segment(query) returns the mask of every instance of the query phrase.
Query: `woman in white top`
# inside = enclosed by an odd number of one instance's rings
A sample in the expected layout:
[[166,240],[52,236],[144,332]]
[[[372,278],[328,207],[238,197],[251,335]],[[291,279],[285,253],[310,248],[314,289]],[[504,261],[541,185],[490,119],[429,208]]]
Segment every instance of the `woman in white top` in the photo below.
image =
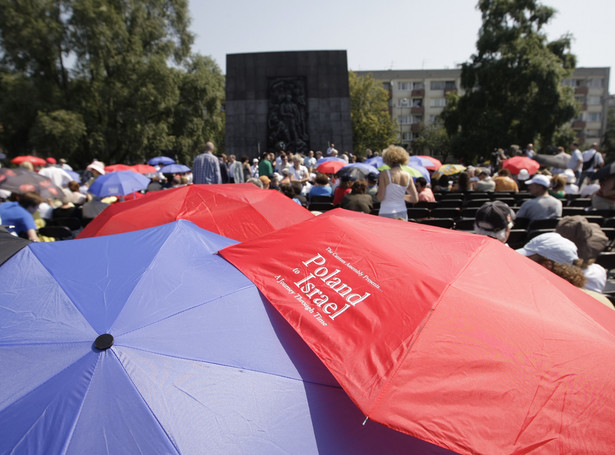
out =
[[409,160],[409,156],[405,149],[399,146],[390,145],[383,153],[383,162],[391,168],[381,172],[379,176],[377,199],[381,202],[379,212],[379,216],[396,219],[408,220],[406,204],[406,201],[415,204],[418,200],[418,194],[414,184],[413,180],[407,172],[401,169],[401,165],[407,164]]

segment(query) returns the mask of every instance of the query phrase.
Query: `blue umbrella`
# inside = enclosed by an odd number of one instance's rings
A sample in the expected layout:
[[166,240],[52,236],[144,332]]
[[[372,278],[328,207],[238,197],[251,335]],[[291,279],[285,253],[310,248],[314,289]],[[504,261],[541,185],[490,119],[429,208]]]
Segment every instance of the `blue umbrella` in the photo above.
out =
[[156,156],[158,157],[151,158],[147,163],[153,166],[158,165],[166,165],[176,163],[174,162],[176,161],[171,158],[164,156]]
[[366,179],[370,175],[378,176],[379,172],[377,169],[372,166],[362,163],[350,163],[339,170],[335,175],[339,178],[348,178],[351,180]]
[[79,173],[75,171],[71,170],[66,170],[65,168],[65,172],[69,174],[72,178],[74,181],[81,182],[81,177]]
[[364,164],[367,164],[372,166],[378,168],[384,165],[384,164],[383,160],[381,156],[375,156],[364,161]]
[[97,177],[89,188],[89,192],[97,196],[101,197],[130,194],[144,189],[149,185],[150,179],[138,173],[131,171],[116,171]]
[[315,355],[259,291],[241,272],[214,252],[236,242],[204,230],[183,219],[163,226],[128,233],[62,242],[29,244],[5,263],[0,274],[0,366],[0,453],[72,453],[87,454],[132,453],[154,454],[163,453],[268,454],[277,453],[412,453],[432,446],[374,423],[360,425],[364,418]]
[[346,162],[344,159],[335,157],[324,157],[317,160],[317,166],[325,162],[330,161],[337,161]]
[[158,171],[161,173],[183,173],[188,172],[191,170],[189,167],[182,164],[170,164],[163,167]]

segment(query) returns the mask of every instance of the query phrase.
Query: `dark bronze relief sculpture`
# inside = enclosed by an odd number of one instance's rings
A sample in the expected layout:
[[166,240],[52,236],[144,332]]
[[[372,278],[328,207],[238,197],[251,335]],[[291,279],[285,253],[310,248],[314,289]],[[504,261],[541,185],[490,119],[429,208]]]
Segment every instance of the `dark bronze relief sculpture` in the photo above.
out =
[[269,80],[268,95],[267,133],[268,143],[268,149],[277,151],[283,150],[295,153],[303,153],[309,151],[309,139],[307,123],[306,86],[305,78],[297,77],[280,77]]

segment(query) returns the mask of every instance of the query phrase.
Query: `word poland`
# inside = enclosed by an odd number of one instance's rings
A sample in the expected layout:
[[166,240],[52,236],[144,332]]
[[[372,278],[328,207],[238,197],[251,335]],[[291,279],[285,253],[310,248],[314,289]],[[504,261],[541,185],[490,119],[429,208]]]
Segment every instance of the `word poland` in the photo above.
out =
[[[351,307],[364,300],[372,294],[367,292],[363,295],[356,293],[352,293],[352,288],[346,284],[337,276],[341,271],[340,269],[335,269],[331,271],[325,266],[326,260],[322,255],[318,254],[311,259],[301,262],[308,267],[316,267],[310,274],[301,280],[294,283],[299,289],[303,293],[331,319],[333,320]],[[341,309],[337,303],[330,301],[329,295],[319,287],[320,285],[311,281],[317,279],[345,300],[344,305]]]

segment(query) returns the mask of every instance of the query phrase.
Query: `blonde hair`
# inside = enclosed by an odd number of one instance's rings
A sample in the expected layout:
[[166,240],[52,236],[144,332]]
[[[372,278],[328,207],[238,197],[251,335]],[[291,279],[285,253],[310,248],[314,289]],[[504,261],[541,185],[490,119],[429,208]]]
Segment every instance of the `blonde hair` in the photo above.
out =
[[401,146],[389,145],[383,152],[382,157],[385,164],[391,167],[401,165],[407,164],[409,160],[409,155],[407,151]]

